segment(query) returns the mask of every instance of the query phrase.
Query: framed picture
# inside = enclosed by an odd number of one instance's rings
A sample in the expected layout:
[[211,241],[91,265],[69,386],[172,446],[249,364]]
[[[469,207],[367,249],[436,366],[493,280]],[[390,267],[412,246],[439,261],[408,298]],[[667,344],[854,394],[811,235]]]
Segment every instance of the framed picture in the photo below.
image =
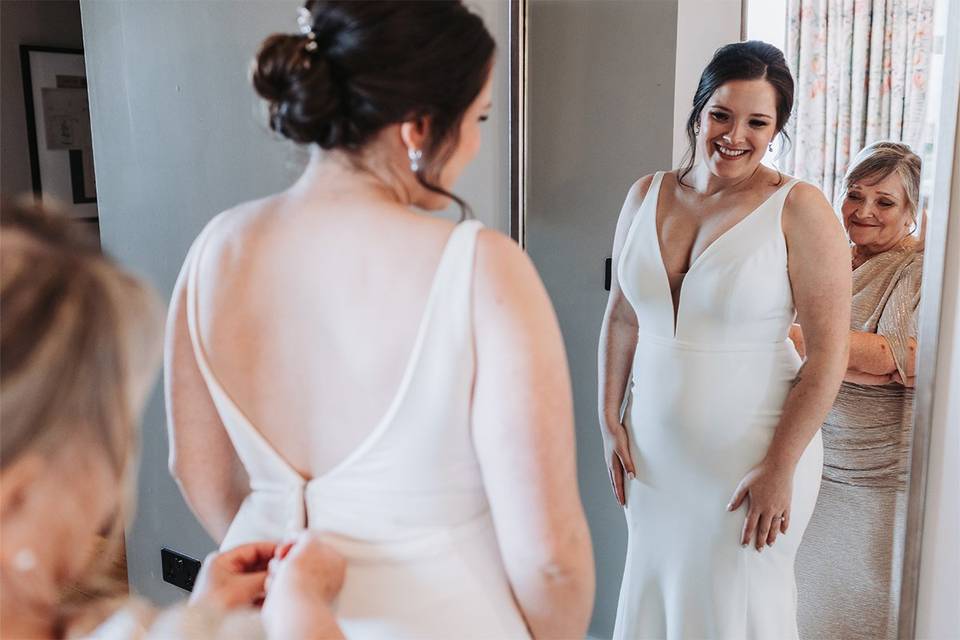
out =
[[21,45],[20,52],[33,191],[42,200],[51,200],[69,205],[71,216],[87,219],[97,219],[96,181],[93,164],[92,141],[83,50],[74,49]]

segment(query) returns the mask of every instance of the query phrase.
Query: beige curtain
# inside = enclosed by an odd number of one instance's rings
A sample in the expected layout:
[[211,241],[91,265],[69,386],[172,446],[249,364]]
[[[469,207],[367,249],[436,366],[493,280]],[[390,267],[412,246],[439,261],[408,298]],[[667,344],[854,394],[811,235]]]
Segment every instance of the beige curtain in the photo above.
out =
[[793,143],[782,163],[785,171],[819,186],[834,203],[840,196],[842,177],[850,161],[862,147],[879,139],[901,140],[911,145],[920,155],[927,93],[927,72],[932,44],[934,0],[789,0],[786,57],[796,81],[795,110],[787,129]]

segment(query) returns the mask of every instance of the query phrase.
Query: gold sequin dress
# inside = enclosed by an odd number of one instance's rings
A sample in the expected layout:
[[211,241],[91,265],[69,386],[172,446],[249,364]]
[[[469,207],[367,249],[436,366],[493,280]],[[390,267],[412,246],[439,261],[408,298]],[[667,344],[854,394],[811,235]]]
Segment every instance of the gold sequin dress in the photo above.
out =
[[[913,390],[898,384],[870,386],[844,382],[822,429],[824,452],[823,481],[815,510],[799,549],[796,564],[800,637],[804,640],[827,638],[879,640],[896,637],[911,424]],[[875,333],[886,338],[901,376],[905,378],[909,339],[916,336],[921,279],[922,253],[911,239],[888,251],[871,257],[853,271],[852,331]]]

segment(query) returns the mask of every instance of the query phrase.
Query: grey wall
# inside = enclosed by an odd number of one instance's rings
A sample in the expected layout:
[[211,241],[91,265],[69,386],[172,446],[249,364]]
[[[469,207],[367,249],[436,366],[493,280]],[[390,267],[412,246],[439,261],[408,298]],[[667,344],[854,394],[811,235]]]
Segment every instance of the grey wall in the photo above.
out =
[[[168,297],[189,245],[205,223],[217,213],[237,203],[282,189],[295,179],[305,155],[271,135],[247,78],[248,65],[260,41],[272,31],[296,31],[297,2],[272,0],[182,2],[82,0],[82,10],[103,246],[125,265],[141,273]],[[158,387],[148,407],[143,427],[138,513],[126,537],[131,587],[154,601],[166,604],[185,593],[161,581],[159,548],[167,546],[201,559],[214,545],[189,512],[167,470],[167,447],[162,395]],[[506,53],[498,57],[495,91],[497,101],[480,156],[468,170],[457,189],[473,205],[478,217],[492,227],[508,228],[506,93]],[[506,44],[507,10],[504,2],[473,3],[483,12],[497,41]]]
[[6,194],[24,193],[32,190],[25,109],[19,50],[20,44],[82,49],[82,38],[79,0],[0,0],[0,188]]
[[527,248],[541,274],[558,313],[570,363],[575,403],[580,487],[592,534],[597,572],[597,598],[590,630],[595,637],[611,637],[625,553],[626,529],[623,513],[613,498],[603,460],[597,413],[596,352],[602,316],[607,297],[603,279],[603,262],[610,253],[617,216],[629,186],[642,175],[671,166],[677,19],[677,0],[532,0],[529,23],[528,183],[526,229]]

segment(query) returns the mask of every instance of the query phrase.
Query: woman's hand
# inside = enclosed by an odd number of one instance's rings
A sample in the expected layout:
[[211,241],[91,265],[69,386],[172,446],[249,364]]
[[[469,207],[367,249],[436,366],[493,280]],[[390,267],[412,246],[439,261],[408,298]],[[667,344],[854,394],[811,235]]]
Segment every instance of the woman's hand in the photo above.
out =
[[263,609],[263,622],[270,638],[326,639],[343,637],[338,627],[330,606],[343,587],[346,565],[344,559],[331,547],[323,542],[313,533],[303,532],[293,541],[278,546],[274,557],[269,564],[269,577],[267,581],[267,594]]
[[322,542],[316,534],[306,531],[299,534],[294,540],[277,546],[275,556],[269,561],[268,593],[272,600],[278,592],[295,590],[298,594],[330,604],[342,588],[346,569],[345,560],[330,546]]
[[890,377],[890,382],[892,382],[912,389],[915,385],[916,376],[909,376],[906,378],[902,377],[899,372],[894,372]]
[[786,533],[789,525],[794,466],[787,464],[777,464],[765,458],[744,476],[737,487],[730,502],[727,506],[728,511],[735,511],[746,499],[748,507],[740,541],[743,546],[753,543],[759,552],[765,546],[772,546],[779,533]]
[[624,425],[618,421],[614,423],[609,422],[601,428],[603,441],[604,456],[608,470],[608,474],[615,497],[621,506],[625,506],[625,483],[624,474],[626,473],[631,479],[635,478],[636,471],[631,456],[627,431]]
[[264,598],[268,565],[278,546],[275,542],[256,542],[239,546],[228,551],[211,553],[205,559],[190,598],[190,605],[202,604],[229,610],[233,608],[258,606]]
[[801,326],[794,322],[790,327],[788,337],[793,343],[801,359],[805,359],[806,355],[806,347]]

